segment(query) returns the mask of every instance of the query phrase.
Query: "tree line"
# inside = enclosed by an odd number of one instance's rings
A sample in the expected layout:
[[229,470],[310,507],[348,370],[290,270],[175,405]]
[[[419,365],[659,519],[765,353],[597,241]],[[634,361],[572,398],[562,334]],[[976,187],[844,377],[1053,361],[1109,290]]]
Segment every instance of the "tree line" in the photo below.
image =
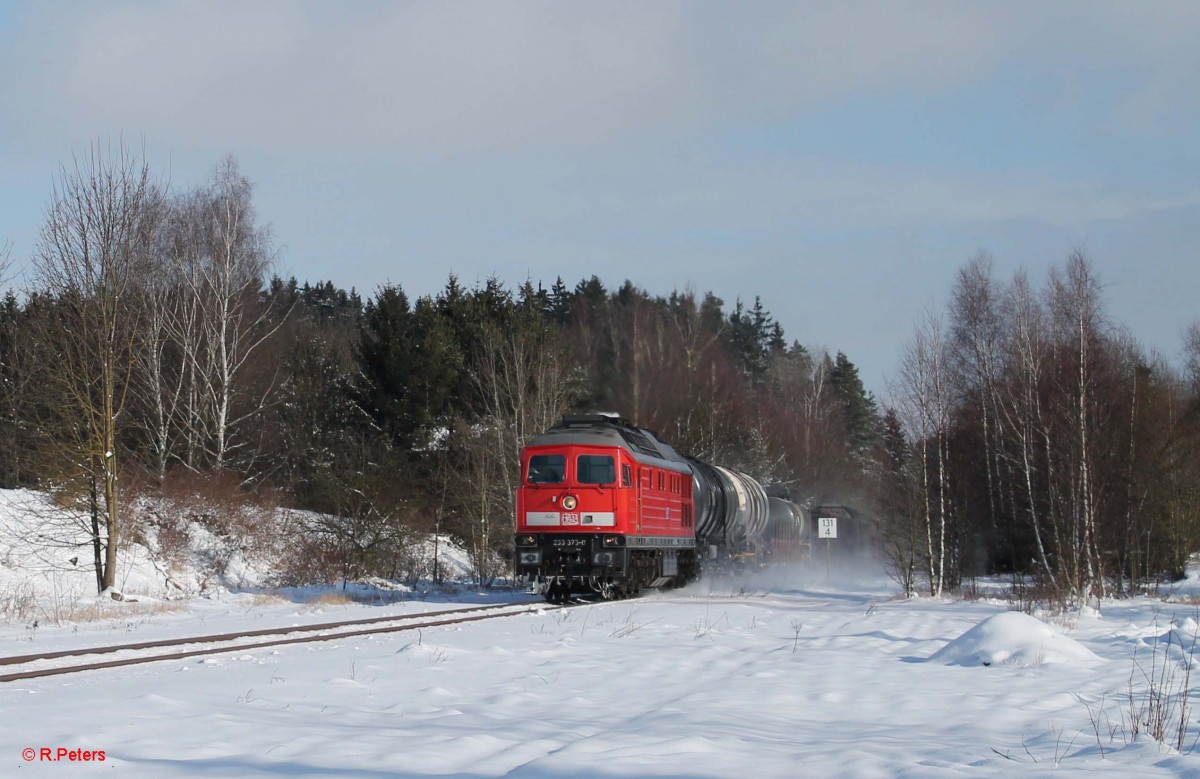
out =
[[876,528],[892,570],[908,591],[943,592],[980,573],[1012,573],[1063,595],[1097,595],[1139,587],[1179,573],[1200,540],[1200,323],[1188,330],[1183,369],[1141,348],[1104,314],[1100,282],[1085,256],[1076,252],[1037,289],[1023,272],[1002,283],[983,254],[959,270],[946,311],[929,313],[914,329],[884,404],[866,390],[849,356],[802,347],[762,306],[684,290],[656,296],[628,282],[609,290],[598,278],[507,286],[495,277],[467,288],[451,274],[440,292],[411,299],[400,284],[383,284],[366,299],[327,280],[309,283],[272,275],[273,236],[254,210],[254,188],[232,157],[219,162],[203,185],[176,193],[125,145],[95,145],[59,171],[24,290],[9,292],[0,308],[0,427],[10,445],[0,451],[0,486],[46,489],[83,525],[99,590],[115,585],[120,544],[196,521],[230,533],[206,512],[147,519],[128,509],[141,497],[225,490],[233,501],[253,498],[301,511],[277,515],[302,551],[290,567],[296,580],[439,577],[413,552],[425,539],[453,535],[467,547],[482,582],[502,576],[511,533],[519,447],[570,410],[611,410],[650,428],[689,455],[741,470],[799,502],[848,504]]
[[1182,576],[1189,556],[1200,549],[1200,319],[1185,331],[1182,369],[1160,354],[1146,351],[1105,311],[1102,283],[1084,252],[1076,251],[1051,270],[1040,287],[1021,270],[1005,281],[997,277],[991,256],[981,252],[958,270],[945,311],[927,311],[906,345],[893,392],[895,403],[883,416],[879,517],[893,569],[910,593],[923,584],[933,594],[958,587],[965,577],[998,572],[1022,574],[1043,597],[1073,602],[1150,587]]
[[[628,282],[611,291],[596,277],[545,286],[528,279],[513,290],[496,278],[466,288],[451,274],[440,292],[411,299],[398,283],[381,286],[365,299],[328,281],[312,283],[272,276],[273,236],[255,213],[253,185],[232,157],[217,163],[205,184],[174,192],[125,144],[94,145],[59,171],[23,291],[9,291],[0,308],[0,424],[10,444],[0,452],[0,486],[45,489],[83,525],[100,591],[117,583],[117,552],[124,540],[180,528],[148,528],[131,506],[144,496],[226,491],[306,511],[286,515],[304,551],[296,575],[314,578],[409,575],[413,546],[434,531],[463,541],[483,582],[503,574],[512,525],[518,453],[523,443],[573,409],[612,409],[658,431],[683,451],[744,470],[765,480],[804,486],[805,496],[830,499],[866,486],[877,408],[846,355],[812,354],[785,334],[757,299],[749,306],[686,290],[656,297]],[[152,517],[154,522],[212,522],[201,511],[181,518]]]

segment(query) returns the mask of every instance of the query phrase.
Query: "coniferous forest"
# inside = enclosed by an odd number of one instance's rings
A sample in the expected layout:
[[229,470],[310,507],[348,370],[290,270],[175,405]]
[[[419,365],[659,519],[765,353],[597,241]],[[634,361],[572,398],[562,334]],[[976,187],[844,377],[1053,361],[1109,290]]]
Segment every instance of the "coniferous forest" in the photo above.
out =
[[[0,311],[0,486],[45,489],[85,519],[99,590],[115,582],[118,546],[143,532],[130,509],[145,496],[219,494],[231,503],[258,501],[307,511],[305,559],[295,567],[300,578],[397,577],[415,539],[434,531],[461,539],[484,582],[505,575],[519,447],[570,410],[611,410],[654,430],[685,453],[745,472],[803,502],[848,504],[874,525],[883,558],[908,592],[952,592],[980,574],[1012,574],[1050,596],[1069,598],[1119,594],[1180,576],[1189,554],[1200,550],[1200,319],[1186,333],[1180,362],[1149,351],[1106,315],[1101,281],[1082,252],[1063,258],[1046,278],[998,278],[986,253],[967,260],[953,280],[944,310],[928,312],[913,328],[885,400],[867,392],[849,355],[809,351],[758,303],[724,302],[718,292],[646,291],[630,280],[613,290],[597,279],[491,280],[469,288],[450,275],[437,295],[411,298],[400,285],[385,285],[363,297],[330,281],[272,276],[273,236],[255,214],[252,184],[231,157],[217,164],[205,185],[171,192],[135,153],[96,146],[63,168],[56,181],[24,288],[9,292]],[[171,521],[213,522],[201,511]]]

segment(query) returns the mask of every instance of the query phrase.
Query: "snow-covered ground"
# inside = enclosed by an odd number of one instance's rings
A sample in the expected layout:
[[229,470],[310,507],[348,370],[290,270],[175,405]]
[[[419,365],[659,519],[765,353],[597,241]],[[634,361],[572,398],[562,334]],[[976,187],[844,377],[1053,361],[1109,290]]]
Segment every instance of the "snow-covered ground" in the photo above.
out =
[[[0,775],[39,777],[465,777],[914,777],[1023,776],[1200,777],[1200,753],[1191,753],[1200,725],[1190,708],[1180,716],[1180,693],[1190,692],[1190,652],[1197,630],[1194,583],[1171,602],[1146,598],[1102,604],[1101,612],[1040,620],[1007,610],[1003,602],[895,599],[896,587],[878,572],[820,567],[706,582],[642,598],[414,632],[228,654],[0,685]],[[446,608],[447,604],[526,599],[519,593],[461,592],[391,603],[348,603],[299,590],[269,595],[213,589],[204,597],[104,604],[105,614],[77,622],[12,622],[0,628],[0,657],[61,648]],[[1165,730],[1172,741],[1181,719],[1187,730],[1182,754],[1132,731],[1149,682],[1175,707]],[[90,750],[92,761],[40,760],[42,750]]]
[[[1067,775],[1200,777],[1200,755],[1175,753],[1131,732],[1128,687],[1145,687],[1138,664],[1149,674],[1154,643],[1162,650],[1174,618],[1169,692],[1184,689],[1180,640],[1190,649],[1193,607],[1145,600],[1108,604],[1098,616],[1078,617],[1062,628],[982,602],[891,599],[894,589],[884,577],[827,578],[824,572],[793,571],[772,581],[709,582],[649,597],[425,631],[178,661],[0,686],[0,772],[7,776],[255,777],[573,776],[694,777],[927,777]],[[8,655],[116,638],[142,640],[185,633],[445,607],[420,600],[383,606],[298,604],[231,595],[181,610],[129,620],[31,631],[13,625],[0,638],[0,653]],[[103,763],[24,761],[22,751],[33,748],[104,751]],[[1187,752],[1196,736],[1195,715],[1187,713]],[[505,597],[470,595],[464,602]]]

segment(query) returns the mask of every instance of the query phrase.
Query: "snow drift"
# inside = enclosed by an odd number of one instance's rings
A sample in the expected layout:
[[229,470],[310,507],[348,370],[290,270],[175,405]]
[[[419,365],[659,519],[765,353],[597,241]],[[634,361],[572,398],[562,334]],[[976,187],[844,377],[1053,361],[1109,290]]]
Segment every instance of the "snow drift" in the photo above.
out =
[[1088,665],[1102,662],[1101,658],[1076,641],[1063,635],[1040,620],[1019,612],[1007,612],[988,617],[929,657],[927,661],[946,665],[977,666],[1004,665],[1026,667],[1057,663],[1070,663]]

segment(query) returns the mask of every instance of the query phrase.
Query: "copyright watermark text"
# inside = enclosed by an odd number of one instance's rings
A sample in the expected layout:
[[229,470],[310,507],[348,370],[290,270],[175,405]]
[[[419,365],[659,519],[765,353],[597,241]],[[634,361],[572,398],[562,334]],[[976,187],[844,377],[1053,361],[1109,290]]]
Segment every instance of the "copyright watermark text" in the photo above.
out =
[[105,750],[70,749],[65,747],[28,747],[22,750],[22,758],[27,762],[102,762],[106,760]]

